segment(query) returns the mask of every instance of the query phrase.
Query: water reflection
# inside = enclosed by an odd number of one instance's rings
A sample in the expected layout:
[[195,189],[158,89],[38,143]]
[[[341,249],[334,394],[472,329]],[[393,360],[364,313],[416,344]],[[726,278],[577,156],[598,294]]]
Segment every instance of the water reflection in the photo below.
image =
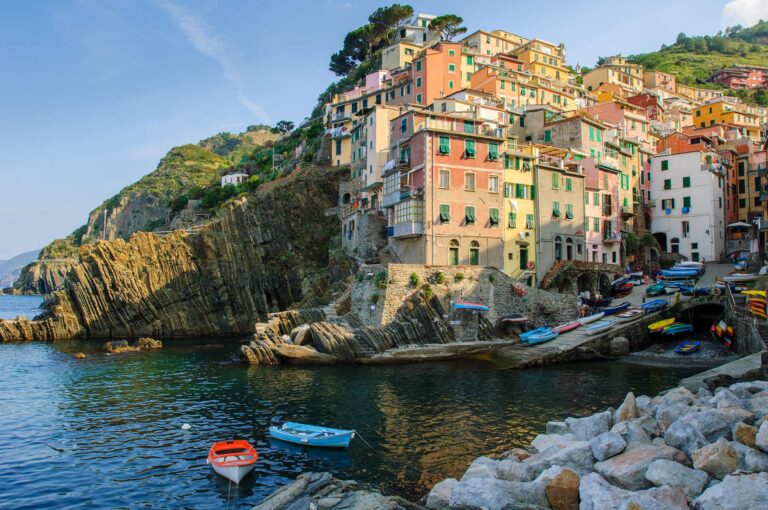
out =
[[[94,344],[68,343],[56,345],[0,345],[0,449],[6,452],[24,449],[25,457],[0,456],[0,492],[13,508],[68,507],[218,507],[235,500],[244,509],[303,471],[331,471],[342,477],[372,483],[385,491],[416,499],[442,478],[459,475],[475,457],[525,445],[547,421],[617,405],[627,390],[650,394],[670,386],[687,371],[604,363],[581,364],[538,370],[497,370],[487,365],[447,363],[390,367],[339,366],[316,368],[286,367],[246,367],[229,363],[236,342],[215,351],[197,346],[187,352],[173,344],[161,351],[105,357]],[[270,419],[277,414],[287,419],[357,430],[373,447],[355,440],[349,451],[318,450],[272,440],[267,436]],[[240,437],[253,443],[261,456],[255,470],[239,487],[232,487],[204,463],[213,441]],[[84,360],[74,360],[69,353],[82,350],[91,354]],[[193,427],[186,432],[179,427],[186,422]]]

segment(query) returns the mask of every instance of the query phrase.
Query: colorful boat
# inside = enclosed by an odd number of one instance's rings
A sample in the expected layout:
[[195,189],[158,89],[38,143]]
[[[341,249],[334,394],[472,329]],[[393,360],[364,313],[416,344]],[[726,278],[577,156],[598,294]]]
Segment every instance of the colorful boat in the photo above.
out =
[[663,295],[666,294],[666,288],[667,284],[663,282],[657,283],[650,286],[646,290],[646,295],[651,296]]
[[639,318],[646,312],[641,308],[633,307],[615,315],[615,318],[620,321],[624,321],[626,322],[634,320]]
[[653,323],[648,326],[649,331],[652,333],[660,332],[663,328],[675,323],[676,319],[674,318],[667,318],[669,319],[664,319]]
[[668,306],[668,302],[663,299],[656,299],[644,303],[639,306],[644,309],[647,313],[654,312],[665,308]]
[[732,274],[726,276],[720,277],[720,280],[727,283],[749,283],[757,281],[761,276],[757,274]]
[[666,269],[660,271],[661,275],[668,279],[674,279],[689,278],[694,277],[699,275],[699,271],[695,269]]
[[607,319],[596,322],[589,326],[587,326],[585,330],[588,335],[594,335],[605,331],[611,328],[615,324],[615,320],[611,319]]
[[676,263],[674,267],[689,267],[701,269],[705,265],[701,262],[693,261],[680,261]]
[[717,323],[711,326],[710,331],[714,339],[721,341],[726,348],[730,349],[733,342],[734,330],[732,326],[728,326],[726,322],[721,320]]
[[567,332],[575,329],[582,325],[578,320],[574,320],[574,321],[557,326],[551,329],[559,334]]
[[526,343],[529,337],[551,331],[552,328],[545,326],[520,334],[519,336],[520,340]]
[[699,349],[700,345],[700,341],[692,341],[688,340],[681,343],[674,348],[675,352],[679,354],[688,354],[693,352]]
[[354,437],[356,431],[316,426],[292,422],[286,422],[281,425],[274,425],[269,427],[269,431],[272,438],[296,444],[319,447],[338,448],[347,448],[350,442]]
[[600,312],[595,314],[578,319],[578,320],[582,325],[586,325],[594,322],[604,317],[605,313],[604,312]]
[[524,324],[528,322],[528,317],[518,314],[514,314],[512,315],[500,317],[498,323],[503,327],[507,326],[514,325]]
[[631,283],[627,282],[618,287],[612,288],[612,296],[616,298],[621,298],[626,296],[630,294],[635,286]]
[[256,451],[247,441],[241,440],[232,440],[230,441],[223,441],[214,443],[209,452],[207,463],[211,465],[215,472],[237,484],[249,473],[253,470],[258,459],[258,455]]
[[607,316],[613,315],[625,310],[632,304],[628,302],[622,302],[622,303],[608,307],[602,309],[601,311]]
[[557,337],[559,333],[553,330],[528,337],[528,344],[538,344],[550,341]]
[[693,327],[689,324],[681,323],[676,323],[665,327],[661,332],[662,336],[663,335],[671,336],[683,333],[688,333],[693,331]]
[[462,310],[485,311],[489,311],[490,309],[489,307],[481,303],[467,302],[455,302],[454,305],[454,309],[459,310],[464,309]]

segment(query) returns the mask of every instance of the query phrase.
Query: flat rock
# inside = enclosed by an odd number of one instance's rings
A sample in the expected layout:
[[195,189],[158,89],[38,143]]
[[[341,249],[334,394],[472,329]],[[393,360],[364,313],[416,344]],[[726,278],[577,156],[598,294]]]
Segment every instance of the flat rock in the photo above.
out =
[[543,434],[537,435],[531,443],[531,444],[538,452],[542,452],[552,447],[556,447],[561,448],[577,440],[576,436],[573,434],[567,433],[565,434]]
[[594,469],[610,483],[628,490],[638,490],[650,487],[651,483],[645,477],[646,470],[650,463],[658,459],[674,460],[685,463],[686,457],[682,452],[669,446],[650,446],[641,446],[627,451],[609,459],[595,464]]
[[690,424],[706,438],[708,442],[712,442],[723,436],[727,435],[731,430],[732,426],[727,418],[723,414],[727,410],[719,410],[712,409],[708,410],[701,410],[688,413],[676,420],[685,423]]
[[721,408],[736,407],[744,409],[748,409],[748,401],[741,398],[728,389],[724,389],[718,393],[707,401],[716,408]]
[[623,402],[614,413],[613,418],[613,424],[634,419],[639,416],[636,399],[633,393],[629,392],[626,396]]
[[461,481],[453,487],[448,507],[456,507],[464,509],[481,510],[501,510],[513,508],[548,507],[548,502],[544,482],[513,482],[496,479],[488,479],[475,478]]
[[695,451],[692,456],[693,464],[696,469],[700,469],[706,472],[711,476],[715,478],[721,479],[728,474],[732,473],[737,467],[739,463],[739,458],[735,449],[724,438],[720,438],[717,442],[705,446]]
[[586,474],[593,470],[594,460],[589,442],[585,441],[576,441],[562,448],[552,448],[532,456],[523,462],[533,477],[537,476],[545,470],[553,466],[559,466],[571,469],[581,475]]
[[569,433],[568,425],[563,421],[549,421],[546,425],[546,430],[545,428],[547,434],[559,434],[561,435]]
[[734,440],[751,448],[756,448],[756,441],[757,429],[754,427],[741,422],[738,422],[733,428],[732,434]]
[[751,448],[741,443],[735,441],[730,443],[736,452],[739,458],[739,463],[737,467],[737,471],[750,472],[757,472],[768,471],[768,454],[753,448]]
[[463,481],[475,478],[495,478],[497,467],[500,461],[495,460],[485,456],[483,456],[474,460],[470,465],[460,480]]
[[[636,447],[651,444],[651,438],[642,426],[637,420],[631,420],[629,421],[619,422],[611,428],[611,432],[615,433],[621,436],[627,444],[627,449],[632,449]],[[654,418],[647,417],[652,420]]]
[[304,346],[282,343],[271,348],[273,353],[285,363],[295,365],[332,365],[337,362],[337,358],[330,354],[318,352],[317,350]]
[[665,485],[678,489],[684,493],[687,498],[692,500],[702,492],[708,480],[708,476],[706,472],[700,470],[688,468],[677,462],[664,459],[659,459],[650,463],[645,475],[647,479],[657,487]]
[[722,482],[707,489],[695,500],[694,505],[695,510],[732,510],[761,509],[768,508],[768,473],[730,475],[726,476]]
[[594,457],[599,461],[603,461],[620,453],[626,448],[627,444],[620,434],[609,431],[592,438],[589,442]]
[[681,491],[668,487],[654,488],[635,492],[619,488],[609,483],[597,473],[591,473],[581,479],[579,488],[580,510],[606,510],[610,509],[633,510],[652,510],[689,509],[685,497]]
[[565,420],[570,432],[576,436],[578,440],[587,441],[600,434],[609,431],[611,427],[611,412],[606,411],[581,418],[574,418],[570,417]]
[[666,431],[671,425],[673,423],[688,413],[693,411],[695,409],[685,402],[677,402],[670,405],[659,405],[656,409],[655,418],[662,431]]
[[427,497],[426,504],[427,507],[433,509],[442,509],[448,506],[453,489],[459,482],[454,478],[448,478],[436,484],[429,493]]

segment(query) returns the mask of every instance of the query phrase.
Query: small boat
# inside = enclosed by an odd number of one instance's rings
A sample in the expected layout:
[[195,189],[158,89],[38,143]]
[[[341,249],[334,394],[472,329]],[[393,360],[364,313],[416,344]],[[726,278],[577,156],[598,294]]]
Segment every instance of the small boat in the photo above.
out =
[[607,316],[613,315],[625,310],[629,307],[631,303],[625,301],[617,305],[614,305],[610,307],[603,308],[601,311]]
[[676,319],[674,318],[667,318],[669,319],[664,319],[653,323],[648,326],[649,331],[652,333],[661,331],[663,328],[675,323]]
[[579,320],[574,320],[574,321],[554,327],[552,331],[556,332],[559,334],[567,332],[575,329],[582,325]]
[[677,267],[692,268],[701,269],[705,265],[701,262],[693,261],[679,261],[672,267]]
[[634,287],[632,283],[627,282],[618,287],[614,287],[612,290],[612,296],[618,298],[624,297],[630,294]]
[[484,311],[489,311],[490,309],[489,307],[481,303],[467,302],[455,302],[454,305],[454,309],[458,310],[463,309],[463,310]]
[[587,326],[585,330],[588,335],[594,335],[600,333],[609,329],[615,324],[615,320],[611,319],[603,320],[596,322],[589,326]]
[[532,336],[540,334],[551,331],[550,327],[545,326],[520,334],[519,337],[522,342],[527,342],[528,338]]
[[528,344],[537,344],[547,342],[557,337],[559,333],[553,330],[528,337]]
[[615,318],[620,321],[624,321],[626,322],[634,320],[641,317],[644,313],[644,309],[633,307],[615,315]]
[[647,312],[652,312],[660,310],[665,308],[668,306],[668,302],[663,299],[655,299],[642,304],[639,306]]
[[582,302],[590,307],[602,307],[609,306],[613,299],[611,298],[591,299],[582,297]]
[[714,339],[721,341],[724,346],[729,349],[733,342],[734,329],[730,326],[728,326],[726,322],[721,320],[711,326],[710,331]]
[[688,279],[690,280],[683,280],[666,282],[665,285],[672,288],[691,287],[695,285],[696,281],[692,279]]
[[668,279],[672,279],[689,278],[694,277],[699,275],[699,271],[695,269],[667,269],[660,271],[661,275]]
[[666,294],[666,288],[667,284],[663,282],[661,283],[657,283],[650,286],[646,289],[646,295],[651,296],[663,295]]
[[671,336],[683,333],[688,333],[693,331],[693,327],[689,324],[681,323],[677,323],[668,326],[663,329],[661,333],[663,335]]
[[642,278],[643,274],[643,271],[634,271],[632,272],[627,273],[627,274],[629,277]]
[[258,454],[254,448],[246,441],[242,440],[233,440],[229,441],[215,442],[209,452],[207,463],[211,465],[215,472],[237,484],[249,473],[253,470],[258,459]]
[[757,281],[761,276],[757,274],[733,274],[729,275],[720,277],[720,280],[727,283],[749,283]]
[[269,427],[270,436],[275,439],[297,444],[318,447],[341,448],[348,448],[350,442],[354,437],[356,431],[352,430],[336,429],[292,422],[286,422],[281,425],[274,425]]
[[675,352],[679,354],[688,354],[693,352],[697,350],[700,346],[700,341],[684,341],[675,347]]
[[506,316],[499,318],[499,323],[502,327],[512,325],[524,324],[528,322],[528,317],[518,314]]
[[595,314],[578,319],[579,323],[582,325],[586,325],[594,322],[604,317],[605,313],[604,312],[600,312]]

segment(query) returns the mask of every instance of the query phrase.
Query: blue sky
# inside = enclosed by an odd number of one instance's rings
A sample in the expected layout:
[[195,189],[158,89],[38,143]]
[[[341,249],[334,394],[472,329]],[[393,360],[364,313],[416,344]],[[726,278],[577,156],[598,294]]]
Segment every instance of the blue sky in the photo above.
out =
[[[124,187],[152,170],[170,147],[199,140],[221,131],[240,131],[250,124],[287,119],[300,122],[309,113],[319,92],[335,77],[327,70],[328,56],[339,48],[345,34],[365,22],[369,13],[385,2],[333,0],[262,1],[230,0],[61,0],[3,1],[0,28],[0,259],[43,246],[55,237],[63,237],[85,222],[88,212]],[[439,14],[453,12],[463,16],[470,30],[500,28],[526,36],[566,43],[569,64],[593,65],[598,56],[649,51],[674,40],[680,31],[690,35],[715,33],[725,24],[768,18],[767,0],[649,0],[639,3],[563,0],[523,2],[517,0],[433,1],[410,2],[417,11]]]

